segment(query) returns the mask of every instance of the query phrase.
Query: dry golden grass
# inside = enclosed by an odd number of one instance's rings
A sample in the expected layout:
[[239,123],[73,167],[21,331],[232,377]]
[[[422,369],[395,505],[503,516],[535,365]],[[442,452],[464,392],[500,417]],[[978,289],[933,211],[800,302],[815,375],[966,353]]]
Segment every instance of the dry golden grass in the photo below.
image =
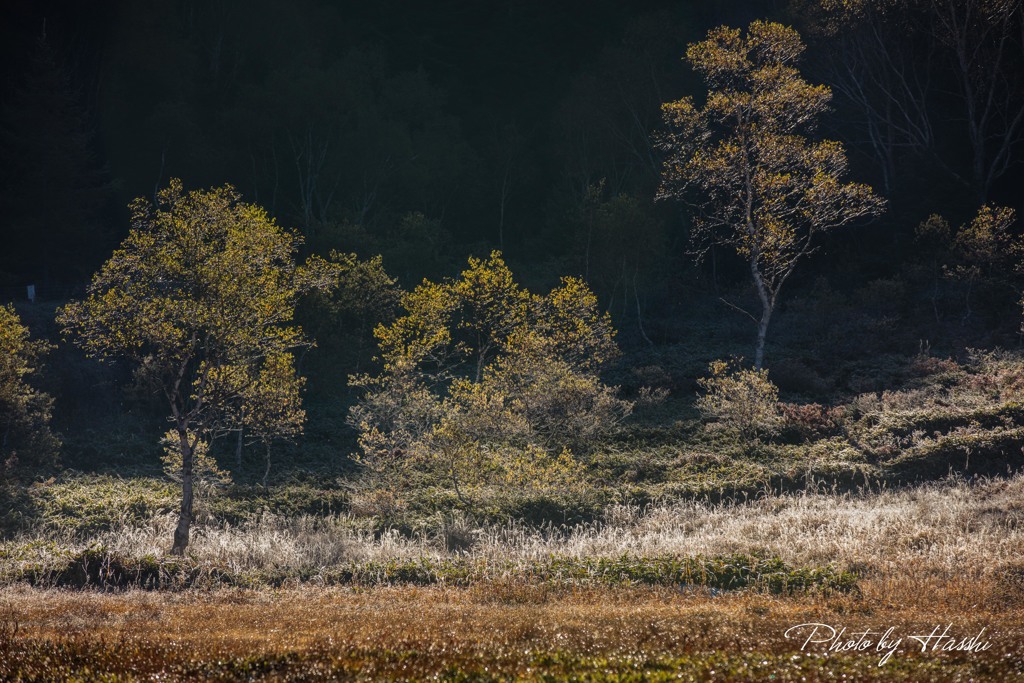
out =
[[[717,593],[693,588],[585,587],[535,581],[515,571],[483,576],[466,588],[400,586],[323,588],[305,583],[286,589],[103,593],[96,591],[65,592],[13,586],[0,590],[0,680],[325,680],[758,680],[801,681],[836,680],[1024,680],[1024,478],[935,484],[912,490],[841,496],[812,494],[767,498],[731,507],[691,503],[647,509],[616,508],[602,523],[560,530],[513,526],[478,528],[461,519],[470,558],[522,566],[549,556],[583,557],[651,556],[758,552],[779,556],[796,566],[830,563],[859,572],[859,592],[776,596],[754,591]],[[336,562],[449,556],[435,536],[373,538],[342,518],[327,521],[266,519],[241,527],[208,527],[196,535],[195,560],[246,569],[328,566]],[[848,631],[894,627],[906,642],[884,667],[875,651],[825,655],[825,647],[785,638],[785,629],[807,621],[847,627]],[[983,626],[991,649],[973,653],[925,652],[905,637],[948,624],[958,636],[974,636]],[[164,530],[154,526],[113,531],[102,539],[126,554],[160,553]]]
[[[523,568],[552,557],[597,558],[753,554],[778,557],[794,567],[832,565],[881,580],[892,577],[915,576],[1024,584],[1024,474],[1005,479],[935,483],[912,489],[837,495],[818,493],[766,497],[736,505],[690,502],[646,508],[612,507],[598,523],[561,528],[539,529],[516,523],[500,526],[477,526],[468,518],[447,519],[444,529],[431,529],[409,537],[391,531],[377,536],[365,524],[348,517],[259,517],[243,525],[208,524],[197,527],[189,553],[194,563],[233,575],[321,576],[344,564],[393,561],[442,560],[454,558],[485,566]],[[59,566],[60,559],[96,544],[127,559],[162,556],[166,550],[174,516],[155,516],[144,526],[128,525],[95,535],[62,538],[42,533],[28,534],[0,544],[0,576],[15,577],[26,567]]]
[[[0,642],[0,679],[51,680],[77,675],[83,680],[215,680],[425,679],[482,680],[762,680],[773,673],[776,680],[829,680],[846,675],[848,680],[1013,680],[1024,677],[1024,608],[1020,602],[1010,605],[989,586],[955,585],[934,580],[920,583],[866,582],[863,596],[781,598],[741,593],[716,596],[665,589],[557,589],[506,582],[463,589],[396,587],[368,589],[318,589],[170,593],[132,592],[114,594],[5,589],[0,596],[7,624],[18,623]],[[787,628],[807,621],[847,626],[850,630],[895,627],[901,635],[927,633],[936,625],[952,623],[958,635],[972,635],[984,626],[992,648],[982,653],[919,653],[908,643],[882,668],[874,652],[824,656],[824,645],[801,650],[799,641],[783,636]]]

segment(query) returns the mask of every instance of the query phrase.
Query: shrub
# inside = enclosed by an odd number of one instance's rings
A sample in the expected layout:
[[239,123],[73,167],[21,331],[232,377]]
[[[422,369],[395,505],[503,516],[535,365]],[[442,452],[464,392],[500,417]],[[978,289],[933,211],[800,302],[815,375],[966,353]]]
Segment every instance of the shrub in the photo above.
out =
[[519,286],[497,251],[486,260],[472,259],[459,279],[436,283],[427,281],[403,297],[404,316],[375,330],[385,370],[380,375],[352,377],[353,383],[367,391],[350,415],[350,422],[360,431],[361,461],[387,481],[409,483],[422,477],[450,485],[462,503],[470,502],[473,489],[483,486],[522,488],[564,487],[579,471],[576,455],[585,454],[632,409],[632,404],[617,397],[617,389],[602,384],[598,372],[617,352],[609,316],[598,312],[596,298],[583,282],[569,277],[545,297],[532,294]]
[[697,381],[706,394],[698,398],[696,405],[705,421],[714,421],[720,426],[748,438],[756,438],[774,431],[780,424],[781,420],[778,402],[778,389],[768,378],[767,370],[747,369],[740,367],[740,360],[729,361],[717,360],[709,365],[709,376]]
[[932,356],[922,353],[916,357],[911,364],[909,370],[911,376],[921,378],[954,373],[960,369],[957,363],[951,359],[944,359]]
[[811,404],[801,404],[781,403],[779,407],[784,428],[792,431],[805,440],[811,440],[830,437],[834,435],[840,430],[840,422],[844,414],[842,407],[830,407],[815,403]]

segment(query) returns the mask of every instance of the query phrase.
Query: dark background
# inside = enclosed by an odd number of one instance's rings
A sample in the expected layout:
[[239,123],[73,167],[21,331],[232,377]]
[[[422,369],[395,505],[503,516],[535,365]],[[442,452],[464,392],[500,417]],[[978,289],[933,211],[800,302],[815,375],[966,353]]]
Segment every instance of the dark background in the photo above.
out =
[[[24,299],[25,285],[35,284],[41,301],[23,313],[36,334],[57,338],[49,318],[56,303],[77,294],[128,230],[126,204],[180,176],[188,189],[230,183],[285,224],[303,230],[307,252],[350,251],[384,255],[384,266],[405,285],[457,272],[467,256],[502,248],[515,272],[532,288],[549,287],[562,275],[584,275],[616,320],[625,350],[711,358],[752,345],[753,326],[719,299],[752,304],[745,269],[735,256],[719,250],[699,265],[688,252],[688,209],[653,201],[661,163],[651,146],[661,103],[705,91],[683,60],[686,46],[720,23],[740,27],[759,17],[795,24],[809,44],[803,71],[813,82],[827,82],[844,64],[843,40],[859,40],[853,27],[830,34],[803,1],[736,0],[732,2],[476,0],[349,2],[268,0],[41,2],[11,1],[0,10],[0,293],[5,301]],[[934,42],[894,24],[889,47],[903,55],[911,72],[928,74],[934,139],[927,150],[898,145],[888,176],[873,153],[859,109],[838,90],[823,133],[847,144],[854,178],[871,184],[890,201],[884,217],[838,234],[788,282],[768,357],[824,367],[881,353],[913,353],[924,344],[953,354],[968,345],[1019,345],[1019,291],[1010,289],[975,290],[973,307],[965,308],[963,286],[942,276],[946,245],[921,245],[914,228],[931,214],[944,214],[955,227],[975,214],[982,200],[1021,208],[1019,146],[1007,171],[983,194],[968,181],[970,161],[953,63]],[[117,379],[58,356],[51,381],[65,425],[79,412],[114,410]],[[341,396],[351,364],[343,336],[322,341],[311,391]],[[1013,34],[1008,58],[995,72],[1015,104],[1021,94],[1021,36]],[[101,400],[80,388],[99,377],[110,387]],[[306,328],[326,329],[313,312]]]

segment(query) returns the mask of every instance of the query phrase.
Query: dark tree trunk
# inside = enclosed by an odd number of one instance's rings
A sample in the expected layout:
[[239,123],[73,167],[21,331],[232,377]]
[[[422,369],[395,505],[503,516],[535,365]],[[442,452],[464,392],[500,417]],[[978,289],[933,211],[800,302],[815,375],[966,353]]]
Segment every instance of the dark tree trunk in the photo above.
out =
[[270,443],[265,443],[265,469],[262,480],[262,486],[266,491],[270,471],[271,469],[271,448]]
[[236,454],[236,466],[240,469],[242,465],[243,446],[244,428],[240,427],[237,431]]
[[193,450],[186,430],[179,428],[179,443],[182,459],[182,497],[178,523],[174,532],[173,545],[170,553],[177,555],[183,555],[185,550],[189,543],[190,529],[192,520],[193,502]]

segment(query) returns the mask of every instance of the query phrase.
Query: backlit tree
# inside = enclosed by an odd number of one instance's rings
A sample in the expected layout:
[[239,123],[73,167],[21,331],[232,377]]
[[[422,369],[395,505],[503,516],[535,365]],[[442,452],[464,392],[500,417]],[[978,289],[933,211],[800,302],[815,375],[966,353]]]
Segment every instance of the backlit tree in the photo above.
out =
[[800,262],[818,248],[818,236],[860,218],[880,214],[885,203],[867,185],[844,182],[848,164],[843,146],[836,141],[811,139],[815,123],[827,109],[831,94],[827,87],[804,82],[795,66],[804,48],[797,32],[777,23],[755,21],[744,35],[738,29],[722,27],[710,31],[706,40],[688,46],[686,58],[710,88],[704,106],[698,107],[690,97],[662,105],[665,130],[657,142],[665,156],[659,198],[683,200],[697,207],[693,237],[704,252],[711,245],[726,245],[747,261],[762,310],[757,322],[755,367],[762,367],[766,335],[782,287]]
[[402,297],[403,316],[375,330],[384,367],[379,375],[352,378],[367,393],[351,413],[351,422],[359,431],[364,464],[389,484],[419,476],[433,477],[451,486],[462,503],[470,503],[470,490],[480,486],[545,487],[565,479],[576,467],[575,455],[586,451],[632,409],[632,404],[617,397],[615,388],[602,384],[597,371],[617,353],[609,315],[598,310],[596,298],[581,280],[567,278],[546,296],[533,295],[519,285],[497,251],[485,260],[473,259],[458,279],[435,283],[427,281]]
[[5,474],[19,466],[37,469],[55,463],[60,442],[50,429],[50,417],[53,400],[50,396],[32,387],[29,380],[38,369],[40,359],[51,347],[46,342],[30,340],[28,328],[23,324],[12,306],[0,306],[0,483],[5,479]]
[[301,237],[278,226],[261,207],[243,203],[231,186],[185,193],[179,180],[159,192],[156,206],[141,198],[132,203],[132,228],[127,238],[93,278],[86,299],[68,304],[57,316],[66,334],[90,354],[104,359],[123,358],[132,362],[139,376],[165,397],[170,412],[171,432],[181,464],[182,500],[171,552],[182,553],[188,544],[193,511],[194,456],[204,451],[213,435],[243,428],[257,438],[287,437],[300,431],[305,417],[299,397],[302,381],[294,372],[294,349],[309,345],[292,321],[297,298],[305,292],[330,289],[336,279],[336,269],[317,257],[300,266],[294,260]]

